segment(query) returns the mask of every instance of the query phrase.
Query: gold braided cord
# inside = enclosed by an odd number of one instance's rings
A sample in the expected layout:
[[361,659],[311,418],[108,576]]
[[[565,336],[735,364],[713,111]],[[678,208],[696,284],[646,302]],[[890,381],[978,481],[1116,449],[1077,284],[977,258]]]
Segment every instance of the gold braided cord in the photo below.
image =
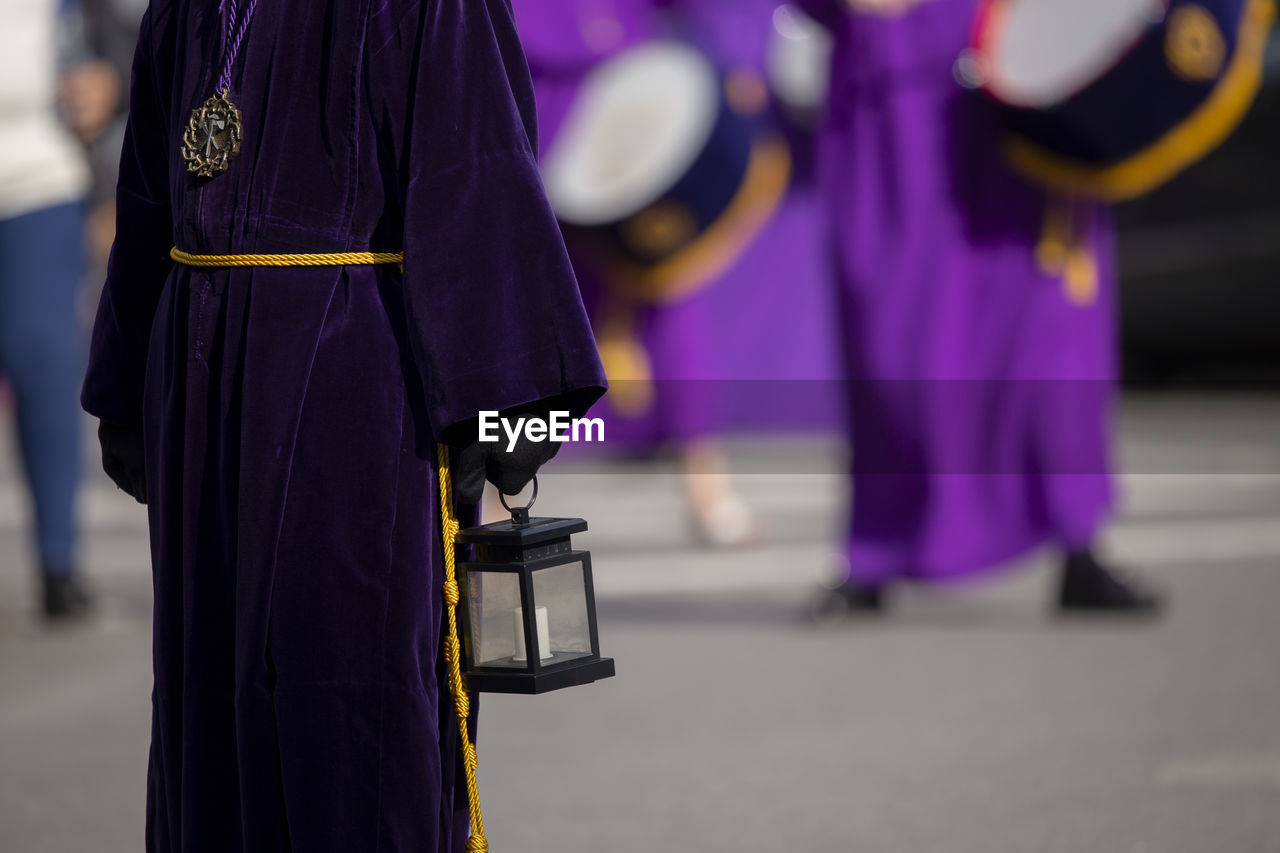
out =
[[450,691],[453,697],[459,730],[460,750],[462,754],[471,822],[471,833],[466,846],[467,853],[487,853],[488,845],[485,837],[476,778],[477,754],[468,732],[469,697],[461,667],[461,645],[459,637],[456,612],[460,597],[456,568],[456,538],[461,527],[452,509],[452,487],[448,448],[441,443],[438,448],[439,495],[445,571],[445,578],[443,587],[448,630],[445,640],[445,653]]
[[193,254],[181,250],[174,246],[169,253],[172,260],[188,266],[225,268],[230,267],[269,267],[332,266],[386,264],[403,265],[403,252],[354,252],[303,254]]

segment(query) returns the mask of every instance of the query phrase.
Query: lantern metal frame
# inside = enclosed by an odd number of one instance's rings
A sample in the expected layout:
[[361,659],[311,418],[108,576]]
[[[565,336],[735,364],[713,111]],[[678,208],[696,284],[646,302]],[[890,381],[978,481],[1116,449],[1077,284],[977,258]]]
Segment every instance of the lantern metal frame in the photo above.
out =
[[[571,548],[570,535],[588,530],[586,521],[579,518],[529,518],[527,506],[511,509],[513,518],[459,531],[457,543],[473,547],[474,559],[459,561],[463,593],[461,603],[463,630],[464,664],[468,688],[473,691],[524,694],[537,694],[588,683],[615,675],[614,660],[600,656],[596,609],[590,552]],[[480,666],[475,660],[471,574],[518,574],[525,645],[525,666]],[[537,572],[577,562],[581,564],[590,651],[559,662],[541,660],[536,621],[537,600],[533,580]]]

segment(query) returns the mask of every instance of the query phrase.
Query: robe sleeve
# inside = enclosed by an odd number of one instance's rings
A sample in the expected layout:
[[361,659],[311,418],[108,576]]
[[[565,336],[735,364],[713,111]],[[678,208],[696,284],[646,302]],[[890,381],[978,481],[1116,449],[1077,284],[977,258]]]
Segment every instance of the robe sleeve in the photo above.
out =
[[545,195],[536,161],[536,121],[532,86],[508,0],[425,0],[412,6],[395,29],[403,42],[376,61],[384,80],[395,79],[388,69],[404,68],[403,136],[397,140],[404,207],[404,301],[416,366],[421,374],[433,434],[442,441],[481,410],[499,410],[536,402],[580,416],[604,392],[605,382],[595,345],[558,226]]
[[121,427],[140,428],[142,423],[142,396],[151,324],[161,292],[173,265],[168,255],[173,232],[169,198],[168,133],[154,63],[150,9],[143,19],[134,58],[130,89],[130,111],[123,144],[116,201],[116,234],[91,339],[89,363],[81,397],[82,405],[90,414]]

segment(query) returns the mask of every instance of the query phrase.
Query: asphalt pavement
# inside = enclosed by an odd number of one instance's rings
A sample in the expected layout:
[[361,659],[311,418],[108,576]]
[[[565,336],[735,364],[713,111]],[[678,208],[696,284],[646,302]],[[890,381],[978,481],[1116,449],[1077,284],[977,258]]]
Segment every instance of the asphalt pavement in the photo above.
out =
[[[947,589],[903,589],[883,619],[815,629],[799,618],[833,552],[845,500],[839,443],[818,436],[733,441],[741,491],[766,522],[762,543],[746,550],[700,549],[688,528],[671,462],[565,462],[543,476],[540,512],[587,516],[592,529],[579,540],[594,553],[604,652],[617,660],[617,678],[541,697],[482,697],[479,778],[491,850],[509,853],[650,853],[654,850],[923,853],[1265,853],[1280,845],[1280,398],[1248,395],[1130,394],[1121,406],[1122,513],[1104,543],[1107,554],[1168,590],[1172,607],[1156,622],[1055,618],[1049,609],[1055,575],[1051,554],[1034,555],[985,582]],[[0,420],[0,641],[0,852],[141,852],[149,711],[150,580],[143,511],[95,472],[82,496],[86,568],[102,594],[100,613],[87,625],[51,632],[36,618],[25,528],[29,509],[18,485],[10,420]]]

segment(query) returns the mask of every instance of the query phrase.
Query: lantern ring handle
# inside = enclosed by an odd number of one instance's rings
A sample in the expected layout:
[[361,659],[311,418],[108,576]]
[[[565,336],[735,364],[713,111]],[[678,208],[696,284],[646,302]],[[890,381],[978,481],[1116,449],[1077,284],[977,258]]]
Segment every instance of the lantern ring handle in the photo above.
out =
[[498,490],[500,503],[507,511],[513,513],[520,509],[526,512],[535,504],[538,494],[538,483],[536,475],[532,478],[533,490],[528,503],[522,507],[513,508],[507,503],[506,496],[500,489]]

